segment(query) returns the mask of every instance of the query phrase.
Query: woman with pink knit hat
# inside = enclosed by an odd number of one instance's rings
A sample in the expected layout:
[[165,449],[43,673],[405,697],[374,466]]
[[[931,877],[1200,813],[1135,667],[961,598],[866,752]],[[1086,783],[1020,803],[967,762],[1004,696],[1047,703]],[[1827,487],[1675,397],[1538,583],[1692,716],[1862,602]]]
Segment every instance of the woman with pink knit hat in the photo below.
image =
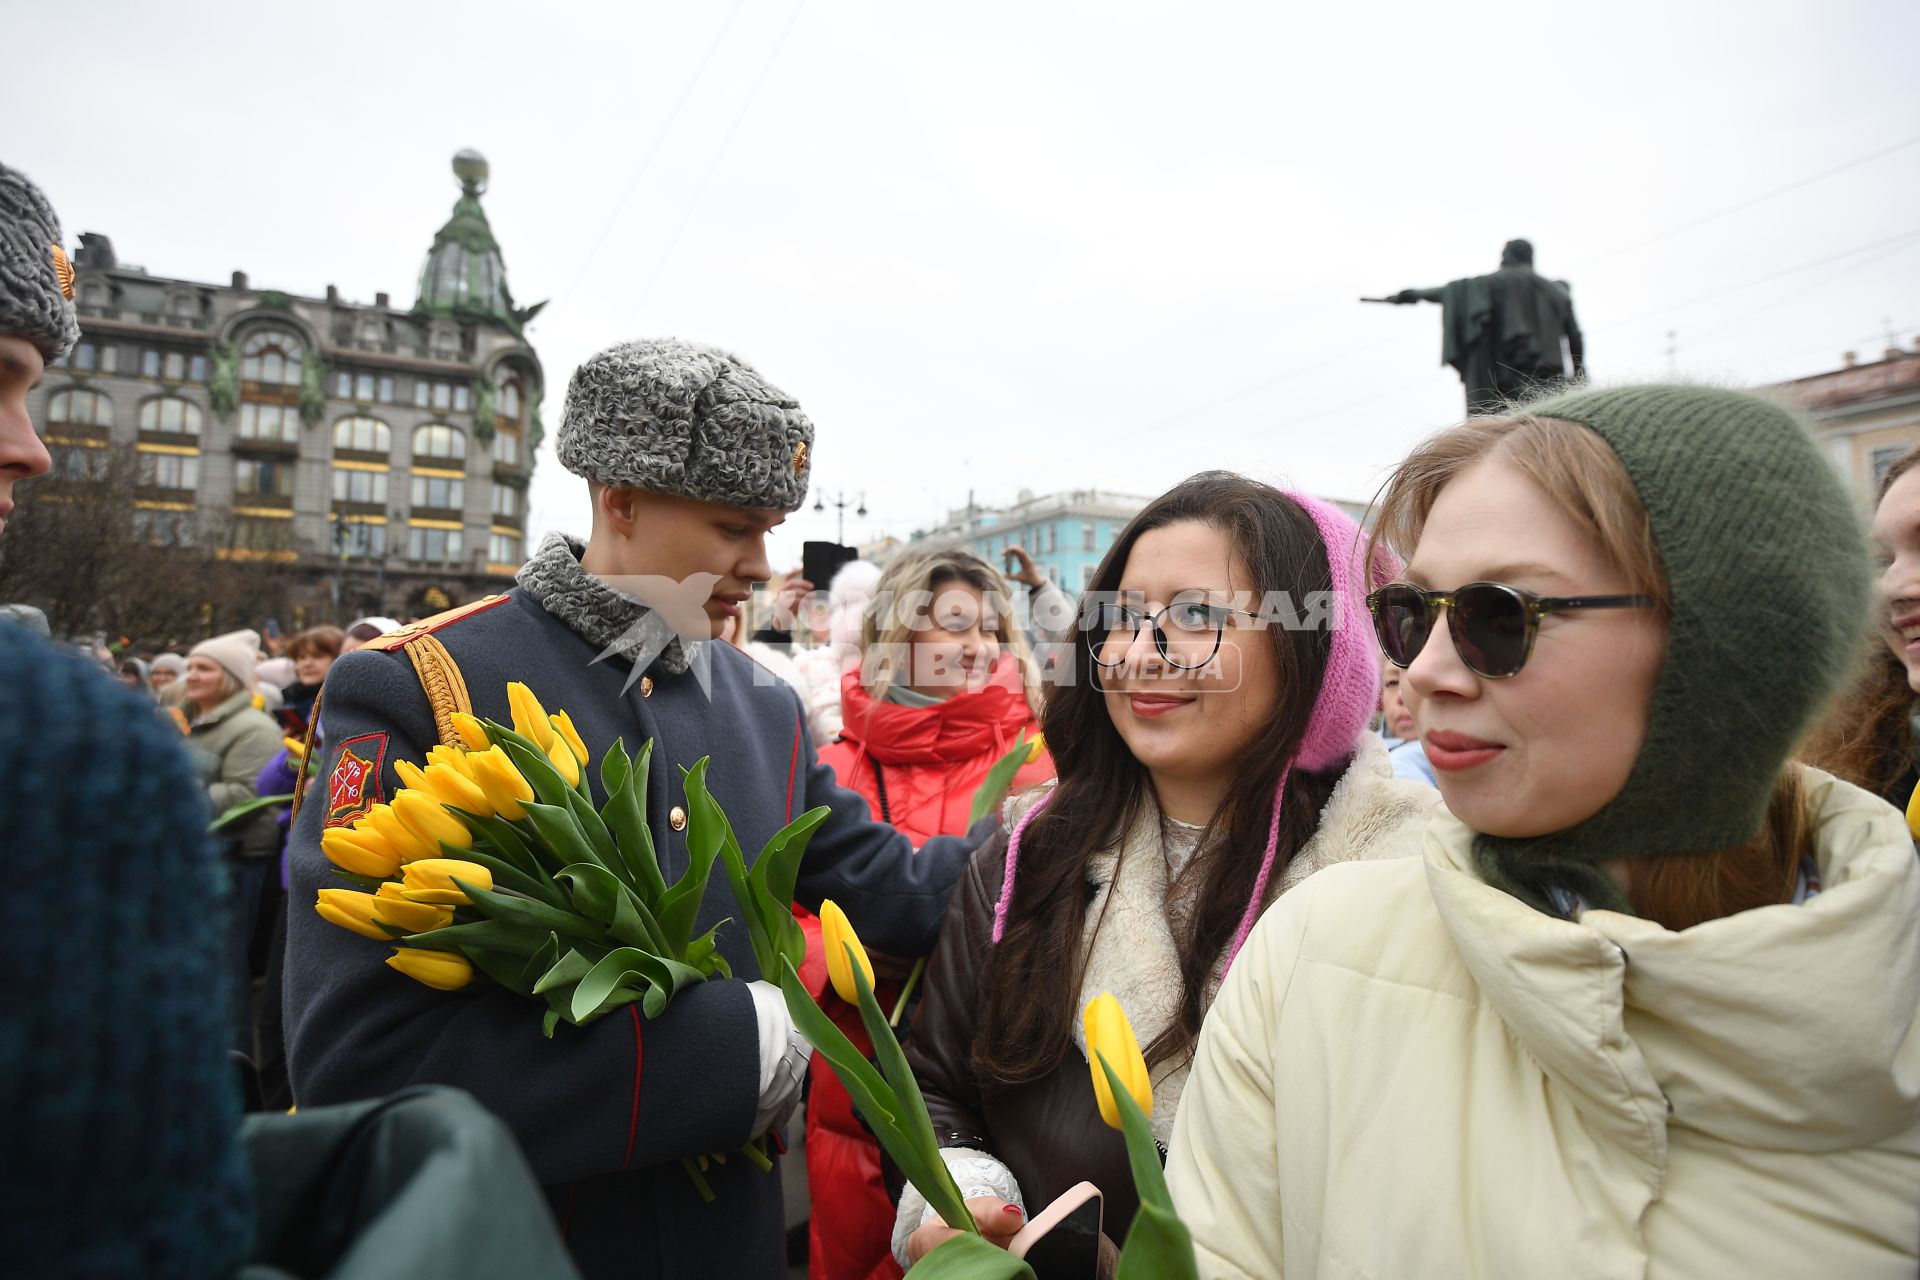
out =
[[[1002,1243],[1049,1202],[1084,1179],[1101,1188],[1107,1240],[1122,1240],[1137,1206],[1123,1141],[1100,1120],[1085,1054],[1082,1010],[1103,991],[1119,998],[1146,1053],[1154,1088],[1153,1130],[1167,1144],[1202,1018],[1255,919],[1272,900],[1326,864],[1415,854],[1433,791],[1394,777],[1382,743],[1368,728],[1381,688],[1365,602],[1365,537],[1351,519],[1325,503],[1224,472],[1193,476],[1141,510],[1108,552],[1082,599],[1080,642],[1040,715],[1058,781],[1009,805],[1006,831],[975,854],[950,903],[908,1049],[948,1162],[987,1236]],[[908,1266],[951,1234],[908,1186],[894,1235],[896,1259]]]

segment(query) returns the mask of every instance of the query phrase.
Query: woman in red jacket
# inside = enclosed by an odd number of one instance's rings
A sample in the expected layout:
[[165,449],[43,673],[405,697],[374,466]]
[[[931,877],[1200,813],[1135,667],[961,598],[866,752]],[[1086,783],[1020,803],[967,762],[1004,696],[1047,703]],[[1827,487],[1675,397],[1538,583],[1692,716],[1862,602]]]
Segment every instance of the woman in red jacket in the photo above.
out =
[[[969,553],[951,551],[900,558],[884,573],[864,622],[861,665],[843,676],[841,738],[820,751],[842,785],[863,794],[875,815],[920,843],[935,835],[965,833],[974,796],[991,767],[1011,749],[1023,731],[1030,740],[1039,732],[1030,697],[1037,689],[1030,652],[1012,617],[1010,588],[993,566]],[[807,1109],[807,1161],[812,1200],[810,1271],[811,1280],[859,1280],[901,1276],[889,1246],[895,1213],[882,1184],[878,1147],[856,1118],[845,1090],[831,1073],[815,1072]],[[821,1001],[857,1045],[869,1048],[857,1012],[827,990]],[[1012,795],[1053,776],[1053,767],[1043,752],[1015,776]],[[890,968],[874,956],[879,977],[894,976],[877,993],[890,1008],[911,961],[895,960]]]

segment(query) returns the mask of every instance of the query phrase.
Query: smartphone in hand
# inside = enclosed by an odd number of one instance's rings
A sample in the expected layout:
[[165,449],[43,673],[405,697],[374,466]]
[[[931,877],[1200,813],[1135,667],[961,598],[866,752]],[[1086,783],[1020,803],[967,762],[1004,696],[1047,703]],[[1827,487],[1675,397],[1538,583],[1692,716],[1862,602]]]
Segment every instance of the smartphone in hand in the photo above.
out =
[[1028,1222],[1010,1241],[1008,1248],[1011,1255],[1025,1259],[1039,1280],[1097,1280],[1103,1209],[1101,1193],[1093,1183],[1082,1181],[1061,1195]]

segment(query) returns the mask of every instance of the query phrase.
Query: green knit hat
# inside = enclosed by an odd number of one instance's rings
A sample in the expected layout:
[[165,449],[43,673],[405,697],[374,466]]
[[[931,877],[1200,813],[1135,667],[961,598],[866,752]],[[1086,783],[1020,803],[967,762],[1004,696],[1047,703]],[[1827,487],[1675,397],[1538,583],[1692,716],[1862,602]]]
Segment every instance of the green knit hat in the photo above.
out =
[[1633,913],[1625,895],[1598,863],[1621,856],[1712,851],[1739,845],[1759,833],[1779,774],[1802,734],[1848,678],[1870,605],[1869,559],[1855,503],[1795,412],[1754,394],[1699,386],[1655,385],[1566,392],[1524,407],[1530,416],[1571,421],[1595,431],[1619,457],[1647,513],[1671,593],[1669,645],[1652,698],[1645,745],[1623,790],[1594,816],[1568,830],[1530,839],[1477,836],[1475,862],[1486,881],[1550,913],[1549,884],[1572,891],[1593,907]]

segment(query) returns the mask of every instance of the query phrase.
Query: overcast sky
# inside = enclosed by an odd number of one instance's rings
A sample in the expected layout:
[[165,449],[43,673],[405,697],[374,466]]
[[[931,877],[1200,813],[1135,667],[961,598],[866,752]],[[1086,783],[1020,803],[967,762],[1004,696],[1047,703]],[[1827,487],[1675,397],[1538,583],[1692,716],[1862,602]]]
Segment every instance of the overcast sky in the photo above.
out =
[[[1459,381],[1439,363],[1440,309],[1362,306],[1356,298],[1492,270],[1508,237],[1531,237],[1542,272],[1570,280],[1597,376],[1659,376],[1673,332],[1680,372],[1753,383],[1803,375],[1920,335],[1920,5],[1886,3],[1290,4],[894,4],[783,0],[435,5],[349,0],[324,6],[105,3],[11,7],[4,21],[12,57],[0,86],[5,158],[47,188],[73,241],[82,229],[110,233],[123,262],[215,283],[244,268],[256,287],[411,302],[422,256],[457,194],[448,159],[473,146],[493,164],[487,206],[519,301],[553,300],[530,331],[547,370],[549,439],[533,483],[533,527],[586,530],[585,489],[551,455],[565,381],[580,359],[617,339],[666,333],[732,347],[801,401],[816,424],[815,484],[867,502],[847,539],[907,534],[963,503],[1090,486],[1151,495],[1198,468],[1227,467],[1338,497],[1367,497],[1410,444],[1460,415]],[[779,532],[776,557],[797,563],[800,540],[835,532],[809,505]]]

